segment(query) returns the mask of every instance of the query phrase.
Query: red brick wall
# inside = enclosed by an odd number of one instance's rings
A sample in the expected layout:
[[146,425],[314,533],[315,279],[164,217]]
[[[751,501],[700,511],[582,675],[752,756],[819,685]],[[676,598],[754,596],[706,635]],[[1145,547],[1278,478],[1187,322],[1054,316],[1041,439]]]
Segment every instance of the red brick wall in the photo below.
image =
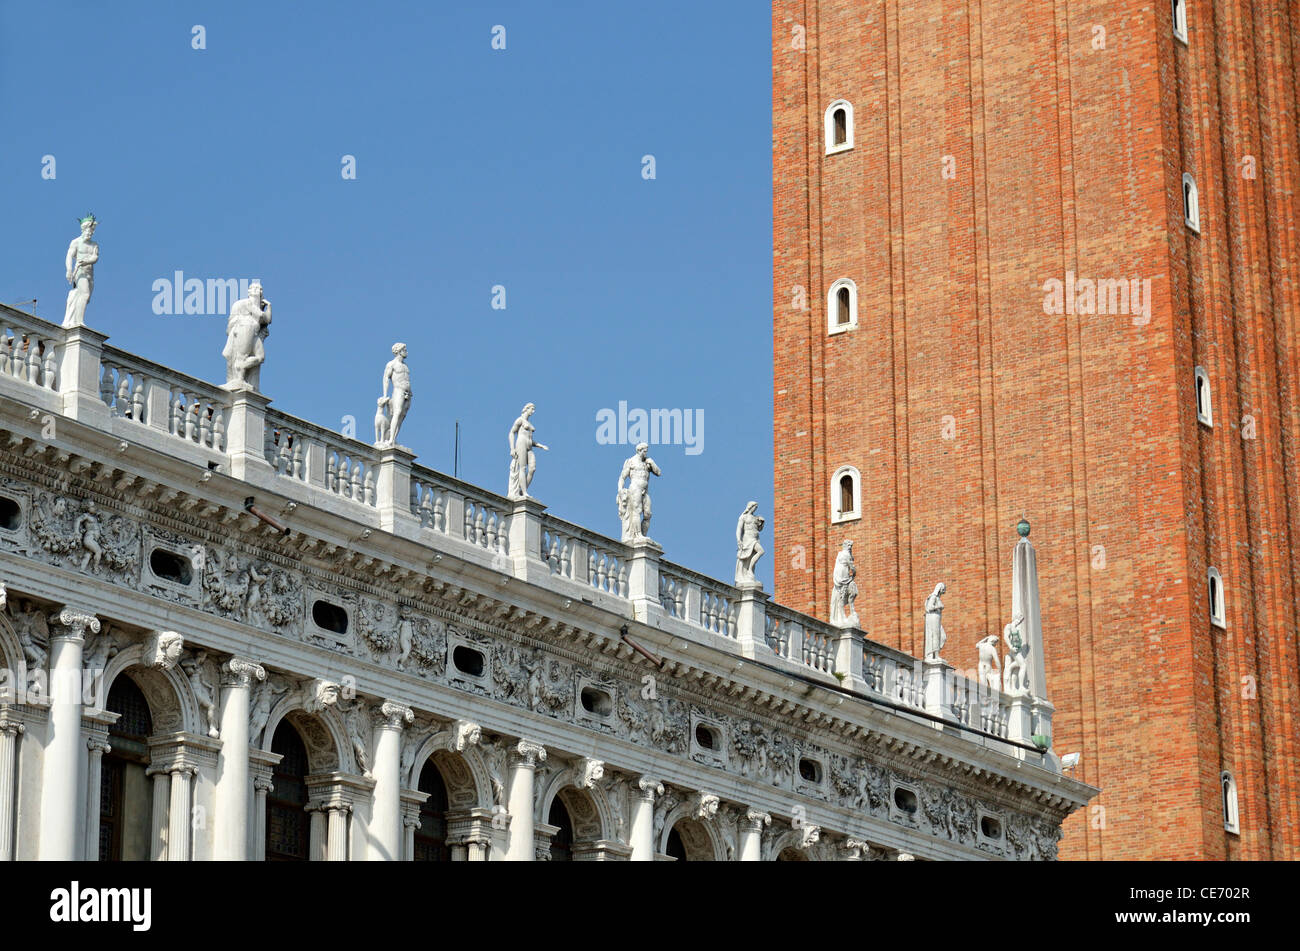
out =
[[[1300,62],[1300,5],[1274,0],[1189,1],[1189,45],[1173,40],[1166,0],[981,0],[777,0],[773,3],[775,476],[777,600],[825,617],[834,554],[843,538],[854,538],[863,622],[872,638],[919,652],[924,598],[937,580],[946,580],[947,660],[974,668],[977,640],[1008,621],[1013,523],[1025,511],[1039,552],[1047,659],[1058,752],[1083,751],[1078,777],[1103,789],[1092,810],[1068,821],[1062,855],[1075,858],[1294,858],[1298,839],[1296,537],[1300,524],[1300,367],[1298,363],[1296,62]],[[1070,272],[1085,277],[1152,280],[1150,322],[1124,315],[1043,314],[1043,282]],[[830,476],[844,463],[862,471],[863,519],[830,525]],[[853,277],[859,289],[858,329],[828,337],[825,292],[838,277]],[[855,105],[854,149],[824,155],[822,113],[838,97]],[[1223,832],[1218,772],[1227,767],[1238,779],[1242,835]],[[1209,625],[1205,577],[1211,563],[1223,574],[1229,599],[1226,631]],[[1192,370],[1201,364],[1212,376],[1214,427],[1196,421]],[[1200,190],[1201,235],[1182,225],[1182,171],[1194,172]],[[1242,176],[1244,156],[1255,157],[1256,178]]]

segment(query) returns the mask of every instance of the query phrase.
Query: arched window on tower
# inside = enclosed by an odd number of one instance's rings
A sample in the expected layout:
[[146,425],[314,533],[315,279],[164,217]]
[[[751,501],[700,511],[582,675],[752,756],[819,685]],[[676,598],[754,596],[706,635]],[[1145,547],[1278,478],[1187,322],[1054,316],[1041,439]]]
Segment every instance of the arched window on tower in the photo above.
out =
[[306,748],[295,727],[287,720],[281,720],[272,739],[271,752],[281,755],[281,760],[273,769],[272,782],[274,787],[267,797],[266,861],[307,861],[309,857],[309,818],[305,808],[308,800],[306,781],[309,765]]
[[1195,383],[1196,408],[1198,421],[1209,426],[1213,425],[1211,394],[1209,376],[1203,367],[1197,366],[1194,371]]
[[1182,182],[1185,223],[1187,227],[1197,233],[1200,233],[1199,204],[1198,190],[1193,177],[1190,173],[1183,173]]
[[828,334],[841,333],[856,328],[858,319],[857,304],[857,290],[855,282],[847,277],[836,280],[831,286],[827,298]]
[[1221,779],[1224,825],[1225,830],[1231,833],[1239,834],[1238,798],[1236,784],[1231,772],[1224,770],[1221,774]]
[[852,149],[854,137],[853,124],[853,106],[845,100],[836,100],[827,108],[824,119],[825,149],[827,155]]
[[1213,625],[1223,628],[1226,626],[1225,596],[1222,577],[1219,571],[1213,567],[1209,567],[1207,574],[1208,600],[1210,619]]
[[1186,0],[1171,0],[1172,8],[1172,25],[1174,36],[1186,44],[1188,40],[1186,8]]
[[834,472],[830,488],[832,502],[831,523],[838,523],[858,519],[861,515],[860,475],[857,469],[851,466],[842,466]]
[[128,675],[122,673],[112,682],[105,705],[106,711],[120,715],[108,732],[109,752],[102,758],[100,780],[100,812],[98,857],[100,861],[146,860],[150,857],[151,801],[146,770],[149,760],[148,740],[153,731],[150,709],[144,694]]

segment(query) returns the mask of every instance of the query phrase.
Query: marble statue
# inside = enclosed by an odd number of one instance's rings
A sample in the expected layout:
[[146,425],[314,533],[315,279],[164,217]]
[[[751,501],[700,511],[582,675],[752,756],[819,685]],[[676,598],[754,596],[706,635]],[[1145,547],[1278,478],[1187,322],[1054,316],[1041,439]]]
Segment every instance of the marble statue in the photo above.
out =
[[207,671],[207,651],[198,649],[191,659],[181,661],[181,665],[187,675],[194,698],[202,713],[207,726],[207,735],[214,739],[219,738],[217,707],[217,694],[216,687]]
[[[383,375],[380,407],[376,415],[376,447],[395,446],[401,426],[409,409],[412,396],[409,368],[405,362],[407,355],[407,346],[399,342],[392,346],[393,359],[386,364]],[[379,414],[385,410],[385,400],[389,400],[389,418],[383,434],[379,435]],[[389,398],[389,387],[391,381],[392,394]]]
[[179,661],[184,648],[184,639],[181,634],[171,631],[154,631],[146,638],[142,658],[142,665],[161,670],[173,670]]
[[929,659],[937,659],[946,642],[946,633],[942,625],[941,618],[943,607],[941,597],[946,591],[946,584],[940,581],[927,599],[924,606],[925,614],[924,658]]
[[80,567],[84,572],[93,558],[94,569],[98,570],[103,554],[103,548],[100,541],[100,535],[102,528],[97,512],[94,500],[87,500],[85,512],[79,516],[75,524],[74,529],[78,536],[84,553]]
[[[629,543],[648,540],[647,534],[651,516],[651,502],[648,489],[650,475],[661,476],[662,472],[655,462],[648,457],[648,443],[637,444],[635,455],[626,460],[621,470],[617,486],[617,504],[622,526],[622,542]],[[628,483],[626,489],[623,484],[625,479]]]
[[548,447],[535,441],[534,427],[530,420],[535,410],[535,404],[530,402],[523,407],[521,414],[513,423],[508,436],[511,459],[509,472],[507,497],[512,500],[528,499],[528,488],[535,474],[536,464],[535,450],[548,450]]
[[389,422],[388,409],[391,404],[391,398],[382,395],[377,402],[377,408],[374,420],[374,429],[375,433],[374,442],[375,447],[383,445],[387,435]]
[[249,296],[234,303],[231,308],[227,326],[228,339],[222,353],[227,363],[227,385],[242,385],[257,391],[260,381],[260,368],[265,359],[264,341],[269,335],[269,328],[272,318],[271,303],[263,298],[263,288],[259,281],[254,281],[249,288]]
[[980,683],[991,693],[996,693],[1000,688],[1001,663],[999,656],[999,640],[996,634],[981,639],[977,644],[979,653],[978,672]]
[[853,544],[852,540],[845,540],[837,556],[833,571],[833,585],[830,603],[830,624],[842,628],[859,628],[860,620],[854,608],[854,603],[859,591],[855,583],[856,569],[852,552]]
[[737,559],[735,573],[735,584],[758,584],[754,567],[764,551],[759,541],[759,536],[765,523],[765,518],[756,515],[757,501],[749,501],[739,518],[736,529]]
[[92,213],[80,219],[81,234],[70,243],[65,260],[66,279],[72,286],[67,298],[63,328],[83,327],[86,307],[93,291],[94,267],[99,258],[99,245],[91,239],[98,223]]
[[367,734],[369,730],[369,719],[364,701],[358,698],[347,707],[344,714],[344,719],[347,732],[357,763],[366,778],[372,778],[371,763],[367,746]]
[[1004,640],[1010,649],[1003,671],[1003,690],[1010,695],[1021,695],[1030,693],[1029,675],[1029,645],[1022,631],[1023,615],[1018,613],[1013,616],[1012,621],[1004,627]]

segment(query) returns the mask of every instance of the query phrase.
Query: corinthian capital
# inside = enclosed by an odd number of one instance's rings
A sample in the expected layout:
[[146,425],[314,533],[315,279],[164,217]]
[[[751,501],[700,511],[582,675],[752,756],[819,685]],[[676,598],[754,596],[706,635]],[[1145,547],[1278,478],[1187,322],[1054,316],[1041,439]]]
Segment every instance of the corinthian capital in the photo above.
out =
[[524,765],[530,768],[535,768],[537,763],[546,761],[547,752],[542,744],[525,739],[520,739],[517,743],[510,747],[511,765]]
[[378,711],[385,726],[399,730],[406,724],[414,721],[414,711],[408,706],[397,701],[389,699],[384,701],[380,706]]
[[263,667],[250,660],[238,657],[231,657],[221,667],[221,686],[249,688],[253,680],[262,681],[266,680],[266,673]]
[[70,606],[66,606],[52,619],[62,628],[57,632],[51,630],[51,637],[55,639],[62,639],[83,640],[87,631],[91,633],[98,633],[102,627],[98,618],[92,614],[81,611]]

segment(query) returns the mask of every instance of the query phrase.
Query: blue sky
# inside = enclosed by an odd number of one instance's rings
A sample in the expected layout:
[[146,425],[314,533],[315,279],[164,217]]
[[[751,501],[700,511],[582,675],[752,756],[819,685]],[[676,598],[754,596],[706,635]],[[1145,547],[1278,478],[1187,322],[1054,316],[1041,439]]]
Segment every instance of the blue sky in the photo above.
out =
[[[652,534],[673,561],[730,580],[736,516],[752,497],[772,524],[770,11],[764,2],[367,3],[0,3],[0,210],[0,301],[38,300],[37,314],[59,323],[67,290],[61,260],[82,213],[95,212],[102,255],[86,320],[119,346],[212,382],[224,382],[224,316],[155,315],[153,282],[181,270],[187,278],[261,278],[275,311],[261,387],[277,408],[338,430],[351,414],[363,439],[370,434],[383,366],[396,339],[409,345],[415,399],[401,435],[423,464],[451,472],[454,423],[461,421],[461,477],[505,493],[508,427],[525,401],[534,401],[541,456],[533,493],[561,517],[616,536],[615,479],[631,446],[598,444],[596,417],[602,408],[673,408],[704,412],[703,452],[688,455],[683,444],[651,447],[665,475],[652,484]],[[491,308],[495,284],[506,288],[506,310]],[[355,156],[356,180],[341,175],[343,155]],[[195,24],[205,27],[206,50],[192,49]],[[55,179],[41,178],[45,155],[55,156]],[[644,155],[655,156],[655,179],[642,178]],[[491,48],[496,25],[505,26],[505,50]],[[758,572],[771,591],[771,553]]]

